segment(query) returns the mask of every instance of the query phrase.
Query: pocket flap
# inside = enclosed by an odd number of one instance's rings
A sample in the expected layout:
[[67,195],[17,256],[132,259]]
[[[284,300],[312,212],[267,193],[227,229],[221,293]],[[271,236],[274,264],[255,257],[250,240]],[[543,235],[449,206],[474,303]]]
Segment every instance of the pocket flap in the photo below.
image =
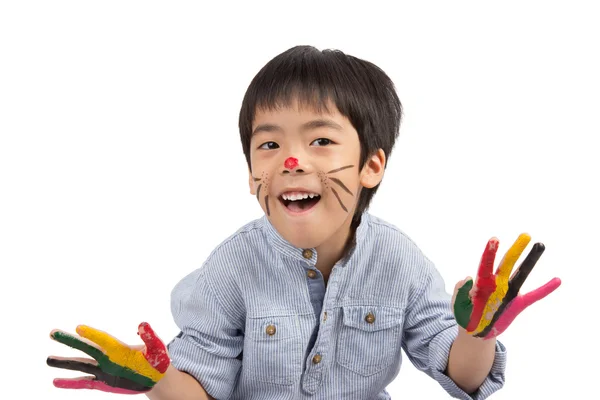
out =
[[343,306],[343,320],[345,325],[351,327],[365,331],[373,332],[389,328],[402,323],[403,308],[399,308],[384,306]]
[[287,316],[277,316],[267,317],[249,318],[247,321],[246,335],[254,340],[270,340],[274,341],[298,337],[300,332],[296,315],[289,315]]

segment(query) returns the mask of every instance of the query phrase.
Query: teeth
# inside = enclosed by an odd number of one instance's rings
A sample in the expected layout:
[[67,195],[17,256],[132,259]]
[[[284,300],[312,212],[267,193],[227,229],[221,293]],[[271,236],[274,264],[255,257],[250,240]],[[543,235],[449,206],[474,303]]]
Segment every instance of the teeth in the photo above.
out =
[[290,193],[286,193],[282,194],[282,198],[285,200],[294,201],[301,200],[309,198],[313,198],[320,195],[315,193],[297,192],[288,192]]

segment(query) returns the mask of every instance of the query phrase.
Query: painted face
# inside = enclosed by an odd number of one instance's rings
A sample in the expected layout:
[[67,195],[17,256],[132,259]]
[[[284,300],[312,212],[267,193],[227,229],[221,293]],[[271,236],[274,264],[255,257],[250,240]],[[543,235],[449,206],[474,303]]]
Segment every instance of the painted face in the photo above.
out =
[[319,114],[307,108],[300,110],[295,106],[274,111],[258,111],[255,118],[251,143],[251,191],[256,197],[272,224],[287,241],[300,248],[317,247],[338,234],[343,234],[344,228],[349,228],[361,188],[361,175],[359,171],[360,144],[358,134],[347,118],[341,115],[334,106],[330,106],[330,113]]

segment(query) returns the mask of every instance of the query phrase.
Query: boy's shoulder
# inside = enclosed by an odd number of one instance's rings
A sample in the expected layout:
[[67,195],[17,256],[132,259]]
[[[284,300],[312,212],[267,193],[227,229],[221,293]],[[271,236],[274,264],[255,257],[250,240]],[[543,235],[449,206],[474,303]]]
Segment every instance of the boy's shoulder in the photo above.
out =
[[232,257],[241,257],[243,254],[248,257],[249,253],[260,252],[267,240],[265,232],[265,216],[253,219],[245,223],[222,240],[209,254],[206,263],[209,263],[213,260],[223,257],[231,258]]
[[420,250],[415,241],[403,230],[395,224],[372,214],[366,213],[368,228],[368,233],[367,237],[371,239],[372,242],[379,242],[384,241],[391,245],[398,245],[416,251],[420,251]]
[[[368,231],[363,237],[363,244],[357,244],[369,265],[379,265],[384,268],[386,274],[393,272],[404,279],[418,283],[428,280],[431,274],[436,274],[435,266],[422,249],[406,232],[395,224],[371,214],[367,214]],[[390,268],[391,270],[385,270],[385,268]]]

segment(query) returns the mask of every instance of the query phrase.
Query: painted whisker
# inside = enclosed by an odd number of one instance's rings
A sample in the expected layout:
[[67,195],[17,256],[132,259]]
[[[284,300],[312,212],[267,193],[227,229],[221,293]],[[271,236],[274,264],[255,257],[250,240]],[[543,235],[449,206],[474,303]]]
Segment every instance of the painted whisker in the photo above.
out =
[[268,199],[269,196],[267,194],[264,199],[265,204],[268,217],[269,215],[270,217],[270,211]]
[[348,211],[346,207],[344,205],[339,196],[337,192],[334,188],[330,188],[331,190],[334,194],[343,210],[347,212]]
[[[257,188],[256,197],[259,202],[260,202],[260,196],[261,188],[263,187],[263,183],[266,191],[268,188],[268,175],[263,172],[260,178],[252,176],[252,179],[256,182],[260,182]],[[266,211],[268,216],[270,216],[269,196],[265,194],[264,200]]]
[[330,181],[331,180],[340,186],[343,190],[347,192],[348,194],[353,195],[353,193],[338,179],[333,177],[329,177]]
[[338,172],[345,169],[351,168],[355,165],[349,165],[342,167],[332,170],[326,173],[329,174],[333,173]]
[[[338,193],[334,188],[327,184],[327,179],[332,181],[344,190],[344,191],[352,196],[354,196],[352,192],[348,188],[340,179],[333,177],[327,175],[334,173],[350,168],[354,167],[354,165],[347,165],[342,167],[331,170],[326,173],[321,173],[322,180],[325,185],[325,187],[331,189],[331,190],[335,196],[343,210],[348,213],[348,210],[342,201]],[[325,179],[323,180],[323,175]]]

